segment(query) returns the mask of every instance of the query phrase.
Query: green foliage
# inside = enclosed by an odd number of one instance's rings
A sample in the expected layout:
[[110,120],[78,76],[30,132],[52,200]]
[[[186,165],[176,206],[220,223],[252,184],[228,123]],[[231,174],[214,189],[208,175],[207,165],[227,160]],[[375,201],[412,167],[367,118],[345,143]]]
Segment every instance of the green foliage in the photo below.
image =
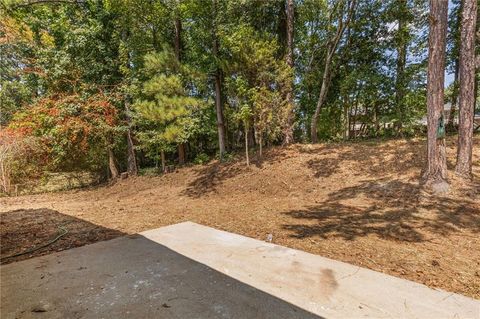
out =
[[198,154],[197,154],[193,162],[198,165],[201,164],[205,164],[209,162],[210,161],[210,157],[206,154],[204,153],[200,153]]
[[287,105],[285,98],[286,85],[291,79],[292,71],[284,61],[276,58],[278,47],[276,40],[263,35],[246,25],[242,25],[231,34],[226,35],[224,40],[228,50],[231,52],[234,63],[230,64],[226,70],[235,75],[226,82],[232,97],[231,104],[236,110],[235,119],[243,124],[248,131],[252,121],[258,136],[261,140],[264,134],[267,139],[273,141],[280,136],[280,129],[286,120],[286,114],[285,109]]
[[170,50],[166,49],[160,53],[146,54],[144,70],[146,79],[142,86],[141,92],[134,105],[138,126],[149,127],[149,131],[139,132],[139,140],[143,149],[151,149],[167,151],[172,149],[171,145],[184,143],[197,133],[201,124],[197,121],[196,114],[201,111],[205,103],[200,99],[194,96],[192,92],[195,84],[195,74],[185,65],[180,64]]
[[[243,147],[245,134],[249,134],[255,144],[280,144],[293,105],[286,98],[292,82],[297,141],[308,141],[311,118],[315,109],[325,68],[325,57],[337,28],[341,9],[348,1],[295,0],[294,38],[294,69],[286,64],[287,40],[285,1],[204,1],[188,0],[180,1],[120,0],[64,2],[39,2],[32,4],[11,0],[1,4],[0,40],[0,126],[15,130],[32,140],[28,162],[52,170],[88,169],[94,171],[104,169],[108,161],[106,149],[112,148],[123,169],[127,147],[126,130],[132,134],[139,161],[143,165],[159,165],[161,152],[165,152],[168,162],[174,161],[179,144],[185,145],[190,159],[202,162],[208,157],[214,157],[218,148],[217,118],[215,102],[219,85],[228,152],[233,153]],[[419,119],[425,115],[426,83],[426,27],[428,23],[427,2],[415,0],[357,1],[354,17],[346,29],[332,58],[328,94],[320,115],[318,134],[323,141],[398,134],[409,135],[418,131]],[[458,1],[454,0],[448,42],[448,66],[452,73],[458,54]],[[403,72],[398,71],[398,48],[406,48],[406,61]],[[180,44],[178,58],[174,53],[176,34]],[[18,161],[17,171],[28,163]],[[181,28],[176,32],[176,21],[181,22]]]

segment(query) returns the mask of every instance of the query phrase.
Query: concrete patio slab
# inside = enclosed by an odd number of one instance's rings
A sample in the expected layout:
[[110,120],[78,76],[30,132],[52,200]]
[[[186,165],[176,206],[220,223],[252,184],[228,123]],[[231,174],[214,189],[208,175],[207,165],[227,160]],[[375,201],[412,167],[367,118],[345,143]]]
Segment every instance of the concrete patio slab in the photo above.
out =
[[142,235],[196,261],[206,265],[229,276],[263,291],[325,318],[480,318],[480,301],[445,291],[432,289],[427,286],[323,257],[230,233],[191,223],[182,223],[142,233]]
[[141,236],[129,236],[115,239],[69,250],[58,254],[45,256],[7,265],[1,267],[1,308],[0,315],[1,319],[14,318],[154,318],[171,319],[186,318],[190,319],[219,318],[317,318],[317,316],[220,273]]
[[120,238],[7,265],[1,267],[1,318],[234,318],[465,318],[480,318],[480,301],[455,294],[431,289],[422,285],[322,257],[229,233],[192,223],[182,223],[145,232],[138,235]]

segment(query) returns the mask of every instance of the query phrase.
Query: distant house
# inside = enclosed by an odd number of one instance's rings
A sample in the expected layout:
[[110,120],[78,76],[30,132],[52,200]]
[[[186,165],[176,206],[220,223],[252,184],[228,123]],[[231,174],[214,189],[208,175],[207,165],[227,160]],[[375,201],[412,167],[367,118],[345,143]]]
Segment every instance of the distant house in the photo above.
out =
[[[371,122],[365,123],[362,119],[365,115],[365,110],[357,110],[357,114],[350,113],[350,119],[352,120],[356,119],[355,123],[350,123],[350,129],[349,136],[353,136],[357,137],[361,136],[365,136],[369,127],[373,127]],[[444,119],[446,125],[449,121],[452,108],[452,103],[448,102],[444,104]],[[480,132],[480,112],[474,113],[474,132]],[[420,119],[416,121],[417,125],[422,126],[427,126],[427,114]],[[386,129],[394,127],[394,123],[390,122],[386,123],[384,122],[380,124],[382,128]],[[458,109],[456,106],[455,111],[455,115],[453,121],[454,126],[458,126]]]
[[[448,123],[450,117],[452,105],[450,102],[446,102],[444,106],[444,115],[445,123]],[[480,129],[480,113],[478,112],[474,114],[474,131],[479,131]],[[454,125],[458,125],[458,108],[454,108],[456,113],[453,120]],[[424,116],[418,123],[426,126],[427,124],[427,116]]]

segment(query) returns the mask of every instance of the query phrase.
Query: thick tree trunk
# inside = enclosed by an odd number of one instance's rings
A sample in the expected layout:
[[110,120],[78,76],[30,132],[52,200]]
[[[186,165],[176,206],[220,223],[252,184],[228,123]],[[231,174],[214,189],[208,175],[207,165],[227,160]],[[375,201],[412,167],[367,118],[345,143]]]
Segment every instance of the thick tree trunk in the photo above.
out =
[[[294,55],[293,51],[294,39],[294,0],[287,0],[286,12],[287,20],[286,19],[287,39],[286,62],[293,72],[294,68]],[[293,132],[294,114],[294,88],[293,77],[291,81],[288,85],[286,98],[288,105],[287,111],[286,126],[284,132],[284,144],[291,144],[294,140]]]
[[407,35],[408,30],[407,27],[407,0],[397,0],[398,12],[398,24],[397,55],[396,78],[396,94],[397,120],[396,127],[398,133],[401,133],[405,114],[405,109],[404,100],[406,83],[405,82],[405,70],[407,54],[407,44],[408,46]]
[[[217,64],[214,79],[215,83],[215,101],[217,121],[218,138],[219,148],[219,154],[220,160],[223,160],[223,156],[225,152],[226,147],[225,138],[225,130],[223,109],[222,98],[222,74],[220,69]],[[214,16],[213,33],[213,52],[216,62],[217,63],[219,56],[219,46],[217,32],[217,26],[215,20],[217,17],[217,0],[214,0],[213,3]]]
[[459,129],[458,140],[457,159],[455,171],[459,175],[467,178],[471,178],[472,166],[473,122],[475,102],[475,36],[477,13],[477,0],[464,0],[463,3],[461,25],[460,55],[459,60],[460,64],[459,69],[460,86],[459,89]]
[[109,164],[109,168],[112,180],[113,179],[117,179],[119,175],[118,169],[116,165],[114,154],[112,149],[113,148],[109,146],[108,148]]
[[430,0],[429,35],[429,50],[428,63],[427,86],[427,110],[428,116],[427,123],[428,129],[427,140],[427,165],[424,174],[425,182],[446,182],[447,175],[447,171],[445,147],[445,138],[439,135],[439,125],[443,118],[444,96],[444,82],[445,60],[446,42],[448,7],[448,0]]

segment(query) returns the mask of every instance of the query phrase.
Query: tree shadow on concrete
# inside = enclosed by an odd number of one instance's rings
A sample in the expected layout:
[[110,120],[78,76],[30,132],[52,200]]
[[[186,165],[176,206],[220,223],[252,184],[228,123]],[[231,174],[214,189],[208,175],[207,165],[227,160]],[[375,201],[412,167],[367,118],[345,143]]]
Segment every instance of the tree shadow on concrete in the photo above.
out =
[[[72,216],[66,215],[54,210],[45,208],[39,209],[21,209],[0,213],[0,237],[1,241],[0,254],[2,264],[10,263],[56,252],[118,237],[126,234],[117,230],[106,228]],[[27,252],[42,246],[52,241],[59,236],[56,241],[47,246],[28,253]],[[9,257],[20,253],[24,253],[19,256]]]
[[25,263],[2,266],[1,279],[1,295],[2,315],[8,318],[77,318],[160,318],[164,319],[185,318],[207,318],[211,319],[230,318],[297,319],[319,319],[323,318],[275,296],[209,267],[202,263],[141,235],[133,235],[57,254],[34,259]]
[[480,232],[480,207],[473,202],[454,199],[447,197],[441,197],[426,199],[420,195],[420,187],[414,184],[397,180],[388,180],[384,179],[377,181],[364,181],[355,186],[345,188],[330,194],[325,202],[302,209],[287,212],[283,214],[303,222],[286,224],[282,227],[292,232],[291,236],[297,238],[304,238],[317,236],[323,238],[337,237],[349,240],[370,235],[375,235],[383,239],[414,242],[421,242],[430,240],[432,235],[447,235],[460,229],[464,229],[474,232]]

